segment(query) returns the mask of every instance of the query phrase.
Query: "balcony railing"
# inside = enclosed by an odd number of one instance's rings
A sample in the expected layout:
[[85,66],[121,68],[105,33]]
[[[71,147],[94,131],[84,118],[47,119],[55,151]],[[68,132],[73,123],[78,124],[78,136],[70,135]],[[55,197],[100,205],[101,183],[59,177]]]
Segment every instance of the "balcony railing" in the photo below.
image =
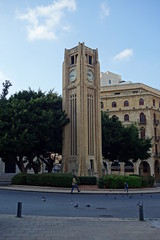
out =
[[160,142],[160,136],[153,136],[153,139],[158,142],[159,140]]
[[159,120],[154,119],[153,122],[153,124],[157,126],[159,124]]
[[138,121],[137,121],[139,125],[145,125],[147,121],[145,120],[147,119],[138,119]]
[[160,157],[160,152],[154,152],[153,155],[155,157]]

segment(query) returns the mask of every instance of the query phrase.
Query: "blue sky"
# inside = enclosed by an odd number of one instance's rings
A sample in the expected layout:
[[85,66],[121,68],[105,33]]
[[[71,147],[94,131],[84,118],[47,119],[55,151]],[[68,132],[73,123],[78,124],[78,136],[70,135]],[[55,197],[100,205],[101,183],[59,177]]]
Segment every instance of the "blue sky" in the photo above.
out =
[[11,81],[13,85],[10,89],[10,94],[23,90],[28,90],[30,88],[36,91],[39,89],[46,92],[53,89],[60,94],[62,93],[62,65],[64,58],[64,48],[69,49],[76,46],[80,42],[84,42],[86,46],[94,49],[98,48],[100,65],[102,72],[110,71],[121,75],[124,81],[140,82],[160,90],[160,0],[0,0],[0,92],[2,88],[2,84],[7,78]]

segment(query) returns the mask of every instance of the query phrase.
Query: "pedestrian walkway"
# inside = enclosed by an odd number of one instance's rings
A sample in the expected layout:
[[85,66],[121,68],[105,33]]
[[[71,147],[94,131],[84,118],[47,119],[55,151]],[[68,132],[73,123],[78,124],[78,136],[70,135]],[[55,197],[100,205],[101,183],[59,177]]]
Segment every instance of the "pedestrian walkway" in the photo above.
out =
[[[69,193],[71,192],[71,188],[55,187],[48,187],[38,186],[20,185],[9,185],[7,186],[0,186],[0,189],[24,191],[49,192],[65,193]],[[126,192],[124,192],[124,189],[99,189],[97,185],[82,185],[78,187],[81,189],[81,194],[85,193],[104,194],[124,194],[122,193],[126,194]],[[160,187],[154,187],[152,188],[146,188],[134,189],[130,189],[129,188],[128,193],[135,193],[133,194],[140,193],[160,193]]]
[[52,240],[50,239],[57,240],[61,239],[68,240],[81,240],[79,239],[88,240],[99,240],[103,239],[114,240],[154,240],[160,240],[160,220],[153,220],[139,221],[136,219],[126,219],[104,218],[82,218],[60,217],[30,216],[26,216],[19,218],[15,216],[9,215],[0,215],[0,239],[3,240]]

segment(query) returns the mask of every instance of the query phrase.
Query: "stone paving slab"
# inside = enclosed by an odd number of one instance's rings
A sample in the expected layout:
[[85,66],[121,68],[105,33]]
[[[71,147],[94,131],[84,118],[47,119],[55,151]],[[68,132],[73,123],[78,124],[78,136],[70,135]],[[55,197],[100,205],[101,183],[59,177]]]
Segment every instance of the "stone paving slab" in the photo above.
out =
[[4,215],[0,214],[0,239],[3,240],[50,240],[52,239],[57,240],[61,239],[68,240],[100,240],[104,239],[111,240],[160,240],[160,219],[148,219],[144,221],[140,221],[136,219],[127,219],[105,218],[81,218],[63,217],[59,217],[31,216],[25,216],[18,218],[12,215]]

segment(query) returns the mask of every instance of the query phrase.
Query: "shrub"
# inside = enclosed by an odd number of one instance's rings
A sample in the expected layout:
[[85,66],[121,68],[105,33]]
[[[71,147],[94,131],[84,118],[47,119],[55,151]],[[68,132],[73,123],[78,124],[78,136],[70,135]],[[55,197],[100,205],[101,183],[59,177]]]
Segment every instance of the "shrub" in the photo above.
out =
[[153,187],[154,185],[154,177],[150,176],[141,176],[142,186],[143,187]]
[[141,186],[141,178],[137,176],[123,176],[111,175],[110,175],[103,176],[102,180],[100,180],[102,184],[103,181],[104,188],[115,189],[123,189],[124,187],[124,183],[126,182],[128,183],[128,187],[131,188],[140,188]]
[[27,184],[30,185],[38,186],[39,184],[39,174],[27,174]]
[[43,174],[19,174],[15,175],[12,179],[12,184],[17,184],[22,185],[27,184],[25,185],[43,186],[63,187],[71,187],[72,183],[72,178],[73,178],[72,174],[52,173],[45,173]]
[[129,187],[132,188],[141,188],[141,182],[142,182],[140,177],[138,176],[128,176],[127,180],[126,178],[126,182],[127,182]]
[[18,174],[12,177],[11,183],[17,185],[27,185],[27,174],[21,173]]
[[154,179],[155,181],[154,177],[150,176],[146,176],[134,175],[129,175],[132,176],[137,176],[141,178],[141,187],[153,187],[154,185]]
[[109,175],[105,176],[104,176],[103,182],[104,180],[104,188],[108,188],[115,189],[117,185],[117,176]]
[[[27,174],[19,173],[12,178],[11,182],[12,184],[21,185],[28,185],[43,186],[64,187],[71,187],[73,175],[72,174],[64,173],[57,173],[31,174]],[[124,187],[124,183],[127,182],[129,187],[130,188],[151,187],[153,187],[154,183],[154,178],[150,176],[144,177],[146,176],[136,176],[134,175],[128,176],[107,175],[106,175],[98,179],[98,184],[99,188],[121,189],[125,188]],[[96,185],[97,183],[97,178],[95,177],[77,177],[78,183],[82,185]]]
[[81,185],[96,185],[97,183],[97,178],[93,176],[82,176],[78,177],[79,181],[77,182]]
[[61,173],[54,173],[56,174],[52,174],[52,179],[51,177],[50,181],[51,179],[50,186],[59,187],[71,187],[72,183],[72,178],[73,178],[72,174],[69,174],[65,173],[67,174]]
[[102,177],[98,179],[98,187],[102,189],[103,187],[104,189],[104,182],[103,177]]

